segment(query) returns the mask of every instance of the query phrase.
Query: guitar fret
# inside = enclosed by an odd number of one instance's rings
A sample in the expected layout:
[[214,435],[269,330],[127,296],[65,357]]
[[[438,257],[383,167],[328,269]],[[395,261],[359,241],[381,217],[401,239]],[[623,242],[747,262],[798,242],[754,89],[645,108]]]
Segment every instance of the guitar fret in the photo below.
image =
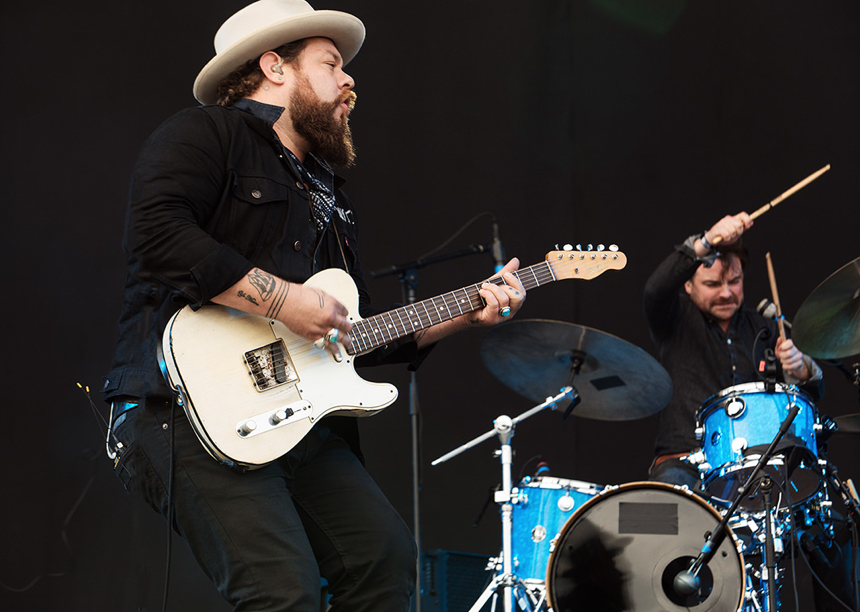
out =
[[423,329],[423,326],[421,324],[421,320],[413,304],[413,306],[406,310],[409,317],[414,331],[415,329],[415,322],[413,318],[417,319],[418,329]]
[[426,300],[419,303],[424,309],[426,315],[427,315],[428,322],[427,326],[423,325],[423,320],[422,323],[422,329],[426,327],[428,327],[432,325],[432,317],[429,312],[426,305]]
[[[406,326],[400,314],[400,311],[404,309],[400,308],[399,308],[394,310],[394,311],[397,315],[402,327],[404,336],[407,332]],[[414,325],[412,325],[413,331],[414,333]],[[411,325],[411,320],[410,323]]]
[[527,268],[531,273],[534,279],[535,285],[536,286],[540,286],[540,283],[534,270],[534,266],[530,266],[532,267]]
[[455,306],[456,305],[459,312],[459,316],[463,314],[463,310],[460,306],[459,302],[456,297],[456,294],[453,292],[449,293],[453,298]]
[[[469,311],[463,311],[464,302],[464,298],[457,298],[456,292],[452,292],[455,298],[460,314],[464,314]],[[465,289],[458,290],[461,291],[465,297],[466,301],[468,298],[468,294]]]
[[393,341],[395,338],[399,337],[396,327],[390,313],[384,313],[380,315],[380,319],[385,323],[385,316],[388,315],[388,324],[384,327],[384,331],[387,331],[389,336],[389,341]]

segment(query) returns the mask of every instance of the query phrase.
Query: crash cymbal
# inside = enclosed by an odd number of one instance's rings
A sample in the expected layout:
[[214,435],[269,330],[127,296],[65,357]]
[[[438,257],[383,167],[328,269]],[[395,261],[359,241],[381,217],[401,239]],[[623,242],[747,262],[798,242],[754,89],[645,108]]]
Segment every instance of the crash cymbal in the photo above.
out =
[[[485,366],[502,382],[531,401],[542,402],[570,383],[582,399],[572,414],[582,417],[600,420],[631,420],[645,417],[660,411],[668,402],[672,393],[672,383],[666,370],[644,350],[617,337],[588,327],[562,322],[536,319],[513,321],[496,327],[486,334],[480,349]],[[580,371],[571,379],[571,368],[578,363]]]
[[837,433],[860,433],[860,413],[857,413],[835,417],[834,419],[838,427]]
[[818,286],[805,300],[798,311],[793,321],[792,336],[797,347],[806,354],[823,359],[839,359],[860,353],[860,257],[839,269]]

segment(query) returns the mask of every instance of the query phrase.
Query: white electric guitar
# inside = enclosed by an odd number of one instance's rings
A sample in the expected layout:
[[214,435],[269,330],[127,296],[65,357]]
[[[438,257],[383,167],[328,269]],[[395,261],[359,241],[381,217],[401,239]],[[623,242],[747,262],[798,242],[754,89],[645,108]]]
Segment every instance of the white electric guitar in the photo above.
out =
[[[295,446],[321,417],[332,415],[370,416],[393,403],[399,394],[392,384],[367,382],[355,373],[353,358],[397,339],[484,307],[479,291],[480,283],[364,319],[358,316],[358,293],[352,278],[340,269],[328,269],[312,276],[305,284],[325,291],[347,307],[352,325],[351,344],[341,346],[341,360],[313,342],[296,335],[280,322],[220,306],[205,306],[195,311],[186,305],[169,320],[163,336],[161,364],[169,385],[174,389],[202,445],[215,458],[228,465],[253,469],[277,459]],[[620,270],[626,266],[626,256],[613,247],[598,251],[552,251],[543,262],[514,272],[527,290],[561,279],[593,279],[608,270]],[[503,279],[496,277],[488,281],[501,286]]]

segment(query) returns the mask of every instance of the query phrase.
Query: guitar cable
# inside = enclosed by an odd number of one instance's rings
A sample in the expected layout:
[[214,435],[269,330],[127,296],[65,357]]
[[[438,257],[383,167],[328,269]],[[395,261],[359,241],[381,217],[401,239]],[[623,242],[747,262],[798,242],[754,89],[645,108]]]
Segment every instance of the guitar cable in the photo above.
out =
[[174,508],[173,487],[174,465],[175,455],[174,451],[175,443],[175,415],[176,399],[173,395],[171,402],[169,417],[169,427],[170,433],[169,437],[168,480],[167,531],[166,557],[165,568],[165,580],[163,596],[162,612],[167,612],[170,576],[173,522]]

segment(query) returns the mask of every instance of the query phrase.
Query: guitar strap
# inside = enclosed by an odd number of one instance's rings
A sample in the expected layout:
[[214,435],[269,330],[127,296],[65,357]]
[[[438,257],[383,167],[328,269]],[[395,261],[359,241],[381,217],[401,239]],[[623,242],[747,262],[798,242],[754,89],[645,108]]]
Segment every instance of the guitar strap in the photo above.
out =
[[337,242],[344,262],[345,270],[348,273],[350,273],[349,266],[343,249],[343,245],[336,226],[336,224],[332,219],[331,225],[335,233]]

